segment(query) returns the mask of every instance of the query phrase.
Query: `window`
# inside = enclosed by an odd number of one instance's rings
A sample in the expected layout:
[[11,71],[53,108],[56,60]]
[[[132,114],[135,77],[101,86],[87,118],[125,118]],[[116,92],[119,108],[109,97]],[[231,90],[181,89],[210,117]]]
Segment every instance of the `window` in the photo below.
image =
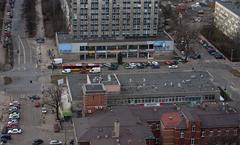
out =
[[180,138],[184,138],[184,131],[180,131]]
[[192,132],[195,132],[196,130],[196,126],[194,125],[192,125]]
[[195,145],[195,139],[193,138],[191,138],[191,145]]

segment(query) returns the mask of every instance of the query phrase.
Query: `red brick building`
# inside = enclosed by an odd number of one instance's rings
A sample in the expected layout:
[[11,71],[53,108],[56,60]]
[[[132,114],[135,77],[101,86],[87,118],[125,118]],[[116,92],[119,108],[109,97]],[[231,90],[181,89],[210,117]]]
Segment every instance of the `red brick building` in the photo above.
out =
[[234,144],[239,145],[240,141],[240,113],[226,113],[226,112],[210,114],[199,112],[201,111],[192,109],[185,108],[180,111],[168,112],[163,114],[160,119],[160,141],[161,145],[201,145],[224,144]]

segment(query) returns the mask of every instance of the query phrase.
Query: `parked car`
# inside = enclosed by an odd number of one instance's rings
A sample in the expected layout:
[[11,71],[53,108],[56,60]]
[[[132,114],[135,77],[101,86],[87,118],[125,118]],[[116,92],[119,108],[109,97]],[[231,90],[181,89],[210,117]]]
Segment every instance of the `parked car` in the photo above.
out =
[[30,96],[29,99],[34,100],[40,100],[40,97],[36,95],[32,95],[34,96]]
[[36,101],[34,105],[36,108],[40,107],[40,102],[38,101]]
[[8,134],[18,134],[22,133],[22,129],[16,128],[8,130]]
[[58,140],[51,140],[49,144],[52,145],[62,145],[62,141]]
[[2,131],[0,132],[3,134],[7,134],[8,132],[8,128],[7,127],[3,127]]
[[43,144],[44,141],[41,139],[35,139],[34,141],[33,139],[32,145],[39,145]]
[[45,41],[45,39],[40,37],[38,38],[36,38],[36,42],[39,43],[44,43]]
[[7,139],[5,138],[0,138],[0,141],[3,143],[7,143]]
[[208,53],[211,54],[216,52],[216,50],[212,49],[208,49]]
[[18,124],[18,120],[16,119],[10,119],[7,123],[7,125],[12,124]]
[[71,69],[63,69],[62,72],[63,74],[67,74],[71,73]]
[[160,64],[158,62],[154,61],[152,63],[152,67],[153,69],[157,69],[160,68]]
[[20,117],[20,113],[14,112],[10,114],[9,115],[9,119],[19,119]]
[[136,66],[138,69],[144,69],[145,68],[144,64],[140,63],[137,63]]
[[7,134],[1,134],[1,138],[0,136],[1,139],[4,138],[8,140],[11,140],[11,135],[6,133]]
[[178,67],[178,65],[171,65],[167,67],[170,69],[177,69]]
[[164,62],[166,65],[177,65],[179,63],[176,61],[169,60]]
[[8,124],[5,126],[9,129],[14,128],[18,128],[18,124],[14,123],[16,124],[11,123],[13,124]]
[[127,64],[127,66],[126,64],[124,68],[127,69],[133,69],[134,67],[134,66]]
[[20,109],[14,106],[9,108],[9,113],[18,112],[19,110]]
[[225,59],[224,56],[218,53],[217,53],[213,56],[217,59]]
[[42,113],[45,114],[47,113],[47,108],[46,107],[42,107],[41,110]]
[[118,64],[114,63],[111,63],[110,67],[108,67],[108,70],[117,70],[118,68]]

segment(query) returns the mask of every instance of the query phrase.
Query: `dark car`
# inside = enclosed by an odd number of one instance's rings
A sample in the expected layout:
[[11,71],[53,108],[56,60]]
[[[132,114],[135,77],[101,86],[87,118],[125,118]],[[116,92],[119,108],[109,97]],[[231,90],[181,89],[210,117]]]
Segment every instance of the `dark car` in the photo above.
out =
[[0,136],[1,139],[4,138],[8,140],[11,140],[11,135],[9,134],[1,134],[1,138]]
[[140,63],[137,63],[136,67],[137,65],[137,69],[144,69],[145,65],[144,67],[144,64]]
[[8,132],[8,128],[7,127],[3,127],[2,131],[0,132],[3,134],[7,134]]
[[216,50],[212,49],[208,49],[208,53],[211,54],[216,52]]
[[43,144],[44,141],[41,139],[35,139],[32,144],[33,145],[38,145]]
[[31,96],[30,95],[29,99],[34,100],[40,100],[40,97],[35,95]]
[[110,70],[117,70],[118,68],[118,64],[112,63],[111,63],[110,67],[107,68]]
[[43,38],[37,38],[36,41],[38,43],[44,43],[45,41],[45,39]]
[[223,55],[222,55],[218,53],[217,53],[213,56],[217,59],[224,59]]
[[0,138],[0,141],[4,143],[7,143],[7,139],[5,138]]

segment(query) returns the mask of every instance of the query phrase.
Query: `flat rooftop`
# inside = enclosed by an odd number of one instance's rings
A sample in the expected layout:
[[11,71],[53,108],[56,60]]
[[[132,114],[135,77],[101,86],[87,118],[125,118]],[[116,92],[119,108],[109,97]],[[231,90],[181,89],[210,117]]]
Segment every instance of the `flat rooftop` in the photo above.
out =
[[226,0],[228,1],[223,0],[225,1],[221,0],[217,0],[219,1],[215,1],[217,2],[228,9],[229,10],[236,14],[236,15],[240,16],[240,1],[239,3],[235,3],[232,1]]
[[91,74],[87,75],[89,76],[89,81],[90,79],[91,83],[103,83],[105,85],[118,85],[118,81],[115,74],[102,75],[96,74]]
[[134,42],[149,41],[166,40],[171,40],[167,34],[163,33],[162,32],[159,36],[151,37],[134,38],[126,38],[122,39],[112,38],[90,38],[86,39],[80,38],[75,38],[71,35],[67,33],[58,33],[57,36],[58,42],[61,43],[94,43],[105,42],[103,43],[112,42],[131,42],[136,41]]
[[73,101],[76,100],[82,100],[82,96],[83,92],[81,91],[83,91],[82,87],[86,82],[87,84],[87,76],[86,74],[82,74],[80,75],[69,75],[67,76],[67,80],[69,85],[70,93],[72,97]]
[[117,79],[118,78],[121,85],[121,91],[119,95],[133,95],[137,97],[139,95],[144,95],[149,96],[149,94],[153,94],[151,95],[157,94],[158,96],[162,94],[164,96],[168,96],[186,94],[193,94],[197,95],[199,93],[219,92],[218,88],[215,86],[211,80],[211,76],[206,72],[200,71],[191,71],[189,72],[177,72],[159,73],[137,74],[121,74],[117,75]]
[[219,89],[215,86],[211,80],[211,76],[207,72],[201,71],[191,71],[187,72],[180,72],[158,73],[141,73],[132,74],[134,73],[124,74],[115,74],[117,75],[111,74],[98,74],[91,75],[81,74],[70,76],[68,76],[69,85],[70,89],[73,99],[81,97],[82,91],[82,87],[87,81],[87,75],[91,83],[101,83],[105,85],[117,85],[119,80],[121,87],[121,91],[116,93],[108,93],[107,95],[110,97],[124,97],[133,96],[136,98],[143,95],[151,97],[162,95],[162,96],[191,95],[200,95],[212,93],[215,94],[219,93]]

